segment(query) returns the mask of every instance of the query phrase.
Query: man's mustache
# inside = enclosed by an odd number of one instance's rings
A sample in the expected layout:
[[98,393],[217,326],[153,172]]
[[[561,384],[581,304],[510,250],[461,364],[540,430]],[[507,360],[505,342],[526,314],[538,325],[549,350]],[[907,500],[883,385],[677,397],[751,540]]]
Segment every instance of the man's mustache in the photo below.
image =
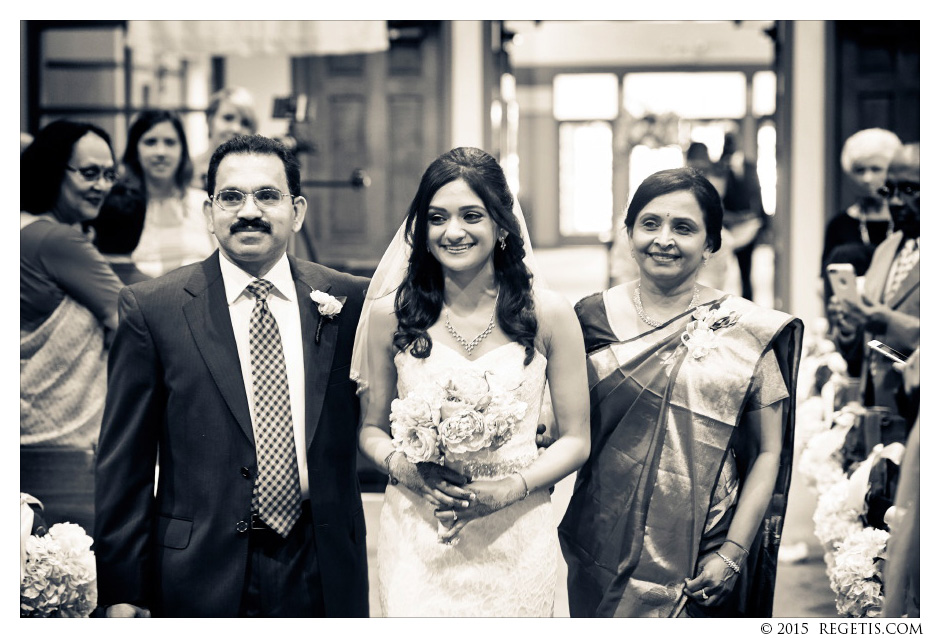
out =
[[259,231],[269,233],[272,231],[271,224],[260,218],[256,218],[252,219],[240,219],[231,225],[230,232],[234,234],[235,233],[245,231]]

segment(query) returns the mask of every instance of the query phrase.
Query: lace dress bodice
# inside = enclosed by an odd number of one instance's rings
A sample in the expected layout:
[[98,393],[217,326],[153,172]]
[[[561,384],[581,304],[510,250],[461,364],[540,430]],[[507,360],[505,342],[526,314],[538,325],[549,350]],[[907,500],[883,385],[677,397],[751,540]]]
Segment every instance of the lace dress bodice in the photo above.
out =
[[[387,487],[380,523],[378,550],[379,599],[382,615],[419,617],[440,616],[490,616],[507,617],[552,615],[556,577],[555,564],[559,549],[549,490],[535,490],[526,498],[481,519],[470,522],[460,531],[457,544],[440,544],[433,505],[401,484]],[[428,358],[418,359],[404,351],[394,358],[398,374],[398,396],[403,397],[411,390],[468,370],[484,374],[496,386],[511,390],[515,399],[526,403],[525,416],[513,426],[511,437],[497,448],[471,453],[458,467],[473,480],[500,479],[528,466],[539,456],[535,440],[542,398],[546,383],[546,358],[538,351],[528,366],[524,366],[524,348],[516,343],[505,344],[472,361],[443,344],[435,343]]]

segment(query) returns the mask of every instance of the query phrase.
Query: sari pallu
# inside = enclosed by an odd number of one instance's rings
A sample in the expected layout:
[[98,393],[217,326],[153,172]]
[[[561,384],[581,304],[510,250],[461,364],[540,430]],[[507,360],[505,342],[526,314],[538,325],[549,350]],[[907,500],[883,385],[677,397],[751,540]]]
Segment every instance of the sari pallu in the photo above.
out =
[[91,449],[97,442],[105,403],[107,354],[104,345],[104,330],[90,310],[66,295],[51,316],[32,332],[20,331],[20,446],[35,445],[74,447]]
[[[727,296],[719,300],[720,309],[740,313],[736,323],[714,330],[716,347],[702,351],[687,347],[682,339],[692,315],[686,312],[661,327],[622,342],[610,331],[600,294],[579,303],[578,311],[588,349],[592,437],[591,458],[579,473],[569,507],[558,531],[568,568],[569,605],[572,616],[662,617],[676,615],[767,616],[771,614],[776,561],[791,471],[796,375],[803,323],[787,314],[762,308],[744,299]],[[788,395],[783,407],[784,440],[779,470],[772,498],[733,593],[721,607],[700,607],[682,596],[683,579],[695,577],[702,559],[720,547],[732,519],[738,488],[757,453],[758,442],[741,435],[738,427],[752,394],[760,392],[760,364],[765,353],[777,360]]]

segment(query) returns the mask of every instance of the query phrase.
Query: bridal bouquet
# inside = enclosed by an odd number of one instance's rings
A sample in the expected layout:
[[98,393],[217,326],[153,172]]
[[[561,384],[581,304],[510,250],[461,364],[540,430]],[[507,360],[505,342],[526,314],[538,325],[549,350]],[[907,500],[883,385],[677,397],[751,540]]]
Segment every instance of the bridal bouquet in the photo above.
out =
[[71,523],[60,523],[51,526],[46,534],[39,536],[30,534],[25,539],[25,559],[21,580],[21,590],[20,617],[88,617],[96,607],[97,599],[96,568],[94,554],[90,548],[93,542],[81,526]]
[[524,418],[527,404],[516,399],[512,391],[498,386],[490,377],[489,373],[472,370],[463,370],[446,375],[438,381],[424,384],[411,391],[404,397],[396,398],[391,404],[391,431],[395,448],[403,453],[410,462],[459,462],[484,449],[496,449],[511,438],[514,426]]

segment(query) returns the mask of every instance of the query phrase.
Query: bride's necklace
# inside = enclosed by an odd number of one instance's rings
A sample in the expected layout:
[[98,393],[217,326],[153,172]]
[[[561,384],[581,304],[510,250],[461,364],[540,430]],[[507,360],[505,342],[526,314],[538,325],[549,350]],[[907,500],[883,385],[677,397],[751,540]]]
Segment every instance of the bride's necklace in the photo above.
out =
[[450,318],[449,309],[445,306],[444,311],[445,315],[444,320],[445,327],[453,337],[466,351],[470,355],[477,346],[492,332],[495,327],[495,318],[498,301],[498,291],[497,293],[493,312],[486,327],[483,332],[478,335],[472,340],[468,342],[463,336],[459,334],[450,322]]
[[[638,281],[633,297],[633,301],[639,317],[644,322],[652,327],[661,327],[664,323],[651,318],[646,312],[643,306],[640,293],[640,285]],[[693,288],[693,294],[688,306],[684,312],[688,312],[698,303],[700,290],[699,286],[696,283]]]

